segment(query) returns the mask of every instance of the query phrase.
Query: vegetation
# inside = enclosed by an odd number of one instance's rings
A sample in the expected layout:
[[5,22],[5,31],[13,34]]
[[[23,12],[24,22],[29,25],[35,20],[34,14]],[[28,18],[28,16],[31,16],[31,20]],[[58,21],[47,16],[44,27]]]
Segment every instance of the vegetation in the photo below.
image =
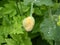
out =
[[[60,0],[0,0],[0,45],[60,45]],[[32,16],[34,18],[35,22],[34,26],[31,26],[34,28],[31,28],[31,31],[26,31],[26,29],[25,29],[23,24],[22,24],[24,19],[28,17],[28,16]]]

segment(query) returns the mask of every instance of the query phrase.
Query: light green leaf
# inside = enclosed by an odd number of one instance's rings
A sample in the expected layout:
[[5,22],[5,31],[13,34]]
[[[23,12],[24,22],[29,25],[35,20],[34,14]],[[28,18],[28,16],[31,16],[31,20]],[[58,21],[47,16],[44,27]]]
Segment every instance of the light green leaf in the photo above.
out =
[[17,45],[15,41],[11,39],[5,39],[7,43],[7,45]]
[[16,34],[16,33],[19,34],[21,33],[22,35],[24,30],[22,27],[22,21],[20,16],[16,16],[18,17],[13,17],[13,23],[14,23],[12,27],[13,27],[13,31],[12,29],[11,33]]
[[36,1],[34,3],[38,6],[45,5],[50,6],[54,5],[53,4],[52,0],[47,0],[49,1],[45,0],[35,0],[37,1],[33,0],[28,0],[30,1],[24,0],[24,4],[27,5],[30,3],[31,5],[32,1]]
[[33,1],[34,0],[24,0],[24,5],[27,5]]
[[35,4],[39,6],[42,5],[52,6],[53,4],[52,0],[36,0]]
[[27,34],[29,34],[25,32],[25,33],[20,35],[19,33],[19,35],[15,34],[11,34],[12,38],[16,41],[19,43],[17,44],[24,45],[32,45],[31,41]]
[[2,14],[9,14],[14,10],[16,9],[16,6],[14,1],[12,1],[6,4],[4,4],[4,6],[1,11]]
[[10,16],[11,17],[12,17],[16,15],[18,13],[16,12],[18,11],[14,10],[9,14]]
[[4,40],[3,36],[0,35],[0,43],[1,43],[5,42],[5,38]]

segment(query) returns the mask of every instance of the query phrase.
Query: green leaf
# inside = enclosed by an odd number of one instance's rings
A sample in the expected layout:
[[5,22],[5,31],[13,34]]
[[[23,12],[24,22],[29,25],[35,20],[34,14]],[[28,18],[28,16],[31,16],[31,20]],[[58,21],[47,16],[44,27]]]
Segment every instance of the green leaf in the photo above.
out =
[[55,39],[56,41],[60,41],[60,32],[59,34],[60,30],[60,26],[57,26],[55,34]]
[[42,11],[38,8],[35,8],[34,11],[35,14],[38,15],[42,15]]
[[55,41],[55,45],[60,45],[60,41]]
[[5,40],[3,37],[3,36],[0,35],[0,44],[6,41]]
[[45,0],[36,0],[35,3],[37,6],[45,5],[50,6],[54,5],[53,4],[52,0],[47,0],[49,1]]
[[[0,26],[0,35],[4,34],[7,35],[10,33],[15,34],[24,34],[23,30],[24,32],[24,29],[22,27],[22,20],[20,19],[23,19],[19,17],[21,16],[15,16],[17,17],[13,17],[13,21],[12,19],[11,21],[12,18],[10,17],[11,18],[10,21],[9,19],[7,23],[6,19],[5,21],[4,19],[2,24],[4,25]],[[8,22],[10,22],[11,24],[9,26]],[[8,19],[7,16],[5,17]],[[1,32],[2,32],[2,33],[1,34]]]
[[17,45],[15,41],[11,39],[5,39],[7,43],[7,45]]
[[4,8],[3,8],[1,12],[4,14],[10,14],[13,10],[14,9]]
[[[24,35],[21,35],[23,41],[25,45],[32,45],[32,43],[30,37],[29,37],[27,32],[25,32]],[[27,42],[28,42],[28,43],[27,44]]]
[[26,12],[31,8],[23,3],[20,4],[19,2],[18,6],[21,11],[21,7],[23,12]]
[[18,44],[23,45],[32,45],[31,41],[27,34],[29,33],[25,32],[24,34],[18,34],[20,35],[15,34],[11,34],[12,38],[16,41],[17,41]]
[[14,1],[12,1],[6,4],[4,4],[4,6],[1,11],[2,14],[9,14],[14,10],[16,9],[16,6]]
[[55,13],[56,15],[60,15],[60,8],[57,8],[56,12]]
[[47,18],[44,18],[43,22],[40,24],[40,30],[43,34],[43,36],[42,34],[43,38],[50,40],[54,40],[56,28],[56,23],[55,25],[54,20],[51,19],[53,18],[48,17],[50,18],[45,17]]
[[42,17],[35,15],[37,16],[34,15],[35,20],[35,24],[33,30],[32,28],[32,33],[36,33],[40,31],[40,24],[42,20],[40,19],[44,19]]
[[60,22],[59,16],[60,16],[60,15],[56,15],[54,17],[56,18],[54,18],[56,26],[55,35],[54,40],[56,41],[60,41],[60,25],[59,27],[60,24],[57,23]]
[[0,7],[0,9],[1,11],[3,7]]
[[24,0],[24,4],[27,5],[30,3],[31,5],[32,1],[36,1],[34,3],[38,6],[45,5],[50,6],[54,5],[53,4],[52,0],[47,0],[49,1],[45,0],[35,0],[37,1],[33,0],[28,0],[30,1]]
[[29,0],[24,0],[24,5],[27,5],[33,1],[34,0],[30,0],[28,1]]
[[22,35],[24,30],[22,27],[22,18],[18,15],[17,17],[13,17],[13,23],[15,24],[12,25],[13,29],[13,31],[11,31],[11,33],[16,34],[16,33],[19,34],[21,33]]
[[18,11],[14,10],[9,14],[10,16],[11,17],[12,17],[16,15],[18,13],[16,12]]

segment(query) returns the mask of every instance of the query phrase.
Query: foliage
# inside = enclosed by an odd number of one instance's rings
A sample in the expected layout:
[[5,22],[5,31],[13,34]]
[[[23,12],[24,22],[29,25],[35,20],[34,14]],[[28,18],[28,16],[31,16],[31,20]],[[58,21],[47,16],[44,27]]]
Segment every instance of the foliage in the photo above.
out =
[[[31,3],[35,0],[0,0],[0,45],[33,45],[32,41],[30,40],[33,39],[38,36],[40,37],[41,35],[42,39],[42,40],[46,40],[50,45],[54,45],[53,41],[54,43],[55,41],[55,45],[60,45],[60,0],[37,0],[34,2],[33,9],[33,15],[32,15],[35,19],[35,23],[34,27],[31,32],[29,32],[25,31],[25,30],[22,25],[22,23],[23,19],[27,17],[28,16],[30,16]],[[44,44],[43,43],[41,44],[38,43],[37,45],[47,45],[46,43]],[[40,40],[41,39],[37,40],[40,41]]]

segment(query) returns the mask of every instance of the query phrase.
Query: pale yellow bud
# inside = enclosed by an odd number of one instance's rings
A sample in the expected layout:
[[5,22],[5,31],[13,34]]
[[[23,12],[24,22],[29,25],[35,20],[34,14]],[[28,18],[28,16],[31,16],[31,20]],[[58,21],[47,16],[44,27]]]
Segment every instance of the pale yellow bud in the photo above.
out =
[[24,27],[26,31],[31,31],[33,28],[35,23],[35,19],[31,16],[27,17],[23,20],[23,27]]

